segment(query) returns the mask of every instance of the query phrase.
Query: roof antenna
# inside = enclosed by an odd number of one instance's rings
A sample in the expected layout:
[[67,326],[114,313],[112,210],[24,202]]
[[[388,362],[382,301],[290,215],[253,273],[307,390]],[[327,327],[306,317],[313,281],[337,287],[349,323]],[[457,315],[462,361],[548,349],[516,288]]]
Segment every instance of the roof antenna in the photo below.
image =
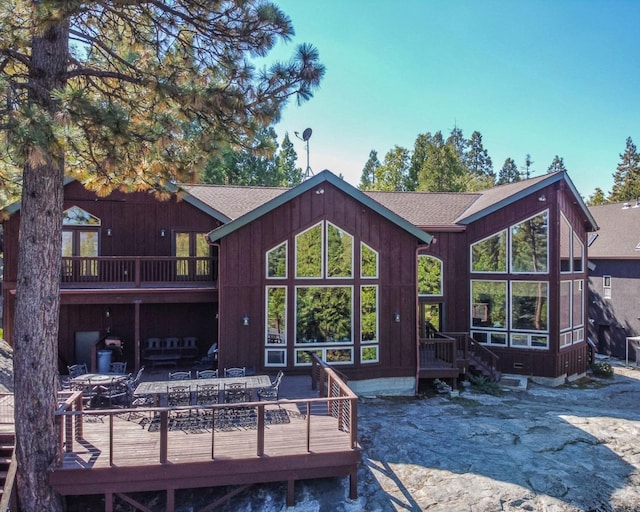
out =
[[294,132],[295,136],[306,143],[307,164],[303,179],[307,179],[311,177],[313,173],[309,163],[309,140],[312,134],[312,128],[306,128],[303,132],[301,137],[298,132]]

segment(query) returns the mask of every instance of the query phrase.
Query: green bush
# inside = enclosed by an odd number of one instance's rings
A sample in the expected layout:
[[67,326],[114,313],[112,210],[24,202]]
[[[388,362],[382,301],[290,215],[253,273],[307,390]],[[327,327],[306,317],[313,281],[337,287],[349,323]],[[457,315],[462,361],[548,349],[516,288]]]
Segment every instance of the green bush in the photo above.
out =
[[500,384],[489,380],[485,377],[480,375],[476,376],[472,374],[468,374],[467,377],[473,388],[476,392],[497,396],[501,396],[503,393]]
[[614,372],[612,367],[610,363],[604,362],[596,362],[591,365],[591,369],[594,376],[601,377],[609,378],[613,376]]

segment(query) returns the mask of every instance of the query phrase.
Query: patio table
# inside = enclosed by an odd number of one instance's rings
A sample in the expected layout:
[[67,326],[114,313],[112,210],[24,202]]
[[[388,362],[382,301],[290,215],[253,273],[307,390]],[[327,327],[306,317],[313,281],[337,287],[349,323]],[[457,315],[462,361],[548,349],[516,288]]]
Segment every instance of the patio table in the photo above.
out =
[[247,390],[251,390],[254,396],[257,389],[270,386],[271,381],[268,375],[253,375],[242,377],[231,377],[204,379],[171,380],[153,381],[149,381],[141,382],[134,391],[135,396],[151,395],[155,397],[156,404],[159,404],[160,398],[166,396],[168,386],[190,386],[192,392],[196,391],[198,385],[218,385],[221,395],[224,391],[225,384],[242,383],[246,384]]
[[118,385],[128,378],[128,376],[123,374],[109,373],[86,373],[70,379],[70,384],[74,384],[83,389],[83,394],[85,390],[96,394],[91,403],[100,404],[102,392],[108,389],[112,386]]

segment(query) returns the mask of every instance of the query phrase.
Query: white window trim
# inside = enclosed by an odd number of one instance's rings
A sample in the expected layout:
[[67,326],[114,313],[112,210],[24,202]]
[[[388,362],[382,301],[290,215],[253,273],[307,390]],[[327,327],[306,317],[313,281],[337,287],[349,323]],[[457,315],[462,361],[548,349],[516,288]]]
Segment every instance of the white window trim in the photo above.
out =
[[[368,344],[366,345],[362,345],[360,348],[360,362],[361,364],[365,364],[378,363],[379,361],[379,344]],[[376,350],[376,355],[375,359],[371,359],[365,360],[363,357],[363,350],[365,349],[369,349],[371,348],[375,348]]]
[[[506,311],[505,326],[499,327],[489,326],[485,327],[473,325],[473,312],[471,307],[468,315],[470,315],[469,320],[471,328],[478,331],[507,331],[510,323],[509,310],[509,304],[507,304]],[[490,282],[497,283],[505,283],[505,293],[510,301],[509,280],[503,279],[504,280],[481,279],[471,279],[469,284],[470,288],[469,295],[470,299],[473,300],[473,282],[486,283]]]
[[[373,280],[378,279],[379,273],[379,252],[374,249],[367,244],[361,241],[360,244],[360,279],[369,279]],[[362,248],[365,247],[374,253],[376,257],[376,268],[374,276],[367,276],[363,275],[362,254]]]
[[[509,229],[505,229],[494,233],[479,240],[470,244],[469,248],[469,252],[470,272],[474,274],[509,274],[510,252],[510,245],[509,241],[510,235]],[[506,260],[505,265],[505,271],[483,271],[473,270],[473,246],[474,246],[498,235],[503,232],[505,233],[506,245],[505,256]]]
[[[324,238],[325,236],[324,221],[321,221],[296,234],[294,238],[294,259],[295,279],[324,280],[325,270],[325,242]],[[298,254],[297,243],[298,237],[320,225],[321,238],[320,240],[321,248],[320,260],[321,266],[319,276],[302,276],[298,275],[298,267],[297,263],[298,259]]]
[[[323,256],[323,274],[326,280],[354,280],[354,267],[355,237],[345,230],[329,221],[324,221],[325,227],[324,225]],[[351,251],[350,274],[345,276],[328,276],[327,266],[329,253],[329,240],[328,231],[330,226],[343,233],[351,238]]]
[[545,334],[549,334],[549,304],[550,286],[548,281],[532,280],[519,280],[517,281],[510,281],[509,292],[509,311],[512,312],[513,308],[513,285],[520,283],[531,283],[535,284],[539,283],[546,284],[547,289],[546,304],[546,308],[547,328],[544,330],[537,330],[525,329],[512,326],[512,320],[510,316],[509,320],[510,330],[512,329],[514,333],[518,333]]
[[444,265],[443,260],[437,257],[430,255],[418,254],[418,262],[420,258],[430,258],[439,262],[440,266],[440,282],[439,286],[441,293],[437,294],[426,294],[418,293],[419,297],[444,297]]
[[[332,348],[353,347],[354,343],[354,304],[355,300],[354,293],[354,285],[350,284],[340,285],[341,284],[329,285],[302,284],[294,286],[295,294],[293,298],[294,316],[293,333],[294,331],[294,345],[297,347],[306,347],[309,349],[314,349],[321,348],[328,345]],[[299,343],[297,339],[297,291],[301,288],[351,288],[351,332],[350,334],[351,340],[347,342],[337,342]]]
[[[264,301],[265,299],[265,323],[264,328],[265,338],[264,342],[266,347],[282,347],[287,345],[289,327],[286,322],[288,318],[288,287],[285,285],[267,285],[265,288]],[[269,297],[268,290],[272,288],[275,289],[284,289],[285,295],[284,297],[285,305],[284,313],[285,321],[284,342],[280,343],[268,343],[269,329],[269,320],[268,313]]]
[[[508,230],[508,258],[509,256],[508,265],[508,270],[510,274],[517,275],[549,275],[550,259],[550,254],[549,238],[550,234],[549,215],[549,209],[546,209],[522,220],[510,226]],[[513,271],[513,251],[512,247],[513,243],[512,236],[512,232],[513,228],[521,224],[538,216],[544,215],[546,214],[547,220],[546,245],[547,248],[546,259],[546,271],[540,271],[536,272],[532,271]]]
[[[379,311],[379,286],[376,284],[362,284],[360,287],[360,294],[359,298],[360,308],[360,316],[359,320],[360,326],[360,334],[359,338],[361,343],[366,344],[374,344],[379,343],[379,336],[380,332],[379,319],[380,318]],[[368,288],[372,287],[376,289],[376,303],[375,307],[376,315],[376,335],[375,339],[371,340],[362,340],[362,331],[363,319],[362,304],[363,288]]]
[[[275,349],[271,348],[265,348],[265,357],[264,361],[265,367],[287,367],[287,352],[286,348]],[[269,363],[268,360],[269,360],[268,356],[271,352],[275,353],[276,352],[280,352],[284,355],[283,359],[283,363]]]
[[[265,273],[266,279],[273,280],[286,280],[288,276],[288,240],[285,241],[277,245],[266,251],[265,266]],[[276,249],[284,245],[285,247],[285,274],[283,277],[279,276],[269,276],[269,254]]]

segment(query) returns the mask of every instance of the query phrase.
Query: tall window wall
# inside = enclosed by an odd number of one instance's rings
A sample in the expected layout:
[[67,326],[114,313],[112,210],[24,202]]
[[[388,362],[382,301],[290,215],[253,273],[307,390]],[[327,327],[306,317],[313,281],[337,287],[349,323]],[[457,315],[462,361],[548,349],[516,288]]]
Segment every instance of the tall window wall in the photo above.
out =
[[[378,361],[379,340],[378,313],[378,252],[362,242],[357,246],[354,236],[326,220],[296,234],[293,244],[284,242],[265,252],[267,285],[265,291],[265,366],[287,366],[287,347],[291,342],[294,347],[294,365],[307,365],[311,363],[308,352],[314,352],[332,364],[371,363]],[[288,308],[293,308],[294,325],[287,326]],[[293,276],[289,277],[289,262],[292,262]],[[357,346],[360,350],[358,354],[353,353]]]
[[471,245],[470,259],[471,263],[471,334],[476,340],[489,345],[522,348],[549,349],[548,303],[549,293],[549,245],[548,210],[513,225]]
[[578,234],[574,231],[566,217],[561,212],[560,219],[560,269],[562,277],[560,285],[560,347],[566,347],[584,340],[584,279],[582,275],[573,276],[570,274],[582,274],[584,269],[584,246]]

